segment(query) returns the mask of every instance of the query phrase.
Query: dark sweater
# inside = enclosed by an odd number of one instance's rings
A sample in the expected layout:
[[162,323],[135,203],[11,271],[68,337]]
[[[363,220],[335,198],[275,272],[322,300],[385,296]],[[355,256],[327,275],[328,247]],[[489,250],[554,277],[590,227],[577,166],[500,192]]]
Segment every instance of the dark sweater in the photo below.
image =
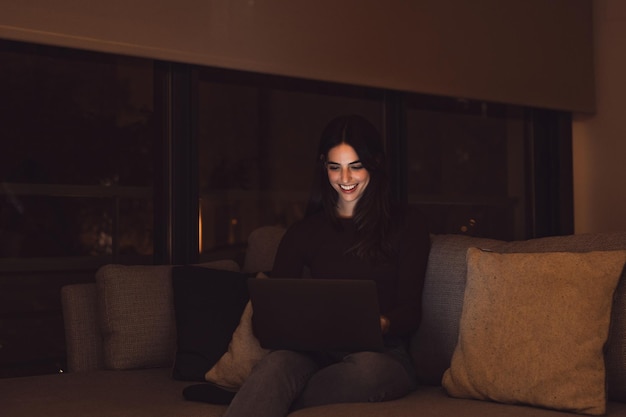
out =
[[414,214],[406,216],[403,222],[397,225],[393,236],[393,258],[386,262],[375,262],[360,259],[352,254],[345,254],[354,243],[355,237],[355,228],[351,219],[341,219],[341,230],[336,230],[324,214],[320,212],[306,218],[290,227],[280,243],[272,272],[272,277],[285,278],[301,277],[306,266],[309,270],[312,278],[346,279],[363,279],[374,280],[377,285],[380,310],[390,321],[389,335],[406,337],[416,330],[420,322],[422,289],[430,245],[429,235],[422,219]]

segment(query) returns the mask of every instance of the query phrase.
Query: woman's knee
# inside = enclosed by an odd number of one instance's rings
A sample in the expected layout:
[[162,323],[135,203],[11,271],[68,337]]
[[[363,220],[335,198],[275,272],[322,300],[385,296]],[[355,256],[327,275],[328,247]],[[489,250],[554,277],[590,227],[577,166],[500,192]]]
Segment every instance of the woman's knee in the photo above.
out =
[[405,373],[401,364],[394,358],[387,354],[375,352],[358,352],[349,355],[344,358],[344,363],[351,365],[354,372],[360,374],[362,378],[372,378],[375,380],[385,379],[388,377],[396,377]]
[[371,352],[360,352],[346,356],[342,362],[322,369],[311,377],[302,395],[297,404],[298,408],[340,402],[375,402],[395,399],[406,395],[411,389],[410,379],[402,365],[395,359],[386,354]]

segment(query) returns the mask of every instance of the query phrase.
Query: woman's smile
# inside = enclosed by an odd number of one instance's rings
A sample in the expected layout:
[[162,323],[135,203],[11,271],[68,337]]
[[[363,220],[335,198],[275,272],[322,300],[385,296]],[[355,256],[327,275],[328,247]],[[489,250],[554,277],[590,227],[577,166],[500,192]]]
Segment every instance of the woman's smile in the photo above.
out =
[[354,191],[357,186],[357,184],[349,185],[341,185],[341,184],[339,185],[344,192],[350,192]]

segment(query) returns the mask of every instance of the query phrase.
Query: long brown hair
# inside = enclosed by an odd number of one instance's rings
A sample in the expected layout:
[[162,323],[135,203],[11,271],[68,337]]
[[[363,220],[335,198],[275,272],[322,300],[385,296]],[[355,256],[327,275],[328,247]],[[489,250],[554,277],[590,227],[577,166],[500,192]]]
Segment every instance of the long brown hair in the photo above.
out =
[[336,117],[324,129],[318,146],[318,191],[312,195],[308,212],[323,210],[335,227],[341,228],[337,209],[338,195],[328,180],[326,164],[328,153],[331,149],[343,143],[352,147],[370,176],[369,184],[355,206],[353,218],[357,233],[357,240],[349,251],[360,258],[375,261],[386,260],[391,254],[391,235],[392,231],[391,196],[384,149],[381,137],[376,128],[363,117],[354,115]]

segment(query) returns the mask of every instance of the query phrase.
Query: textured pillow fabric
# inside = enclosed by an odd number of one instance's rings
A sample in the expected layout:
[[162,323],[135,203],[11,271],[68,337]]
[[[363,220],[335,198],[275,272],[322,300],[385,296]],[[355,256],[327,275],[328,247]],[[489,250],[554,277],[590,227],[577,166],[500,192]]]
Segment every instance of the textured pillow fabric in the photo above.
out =
[[[176,346],[176,333],[171,276],[171,266],[135,265],[131,266],[111,264],[101,267],[96,273],[97,303],[97,313],[102,339],[103,360],[105,368],[120,370],[153,367],[172,367]],[[201,266],[235,271],[239,270],[238,264],[231,260],[221,260],[203,264]]]
[[212,368],[227,351],[233,334],[239,323],[245,306],[248,301],[247,276],[243,273],[191,266],[179,266],[172,269],[172,281],[174,293],[174,306],[177,331],[177,344],[173,377],[180,380],[204,381],[206,372]]
[[[253,310],[251,302],[249,300],[240,319],[239,324],[233,334],[227,350],[219,360],[205,375],[206,380],[227,389],[236,390],[242,385],[249,375],[254,365],[267,354],[269,350],[262,348],[258,340],[254,335],[252,327],[252,320]],[[258,273],[256,278],[268,278],[262,273]]]
[[[429,260],[423,292],[423,311],[421,323],[411,342],[411,351],[420,384],[440,385],[444,371],[449,367],[453,352],[456,347],[466,279],[466,253],[468,248],[477,247],[504,253],[522,252],[527,253],[564,251],[577,252],[616,250],[626,249],[626,232],[611,232],[547,237],[528,240],[507,242],[497,240],[450,234],[433,235]],[[618,310],[614,308],[615,319],[621,319],[622,326],[611,326],[610,341],[607,353],[607,376],[609,388],[609,398],[626,402],[626,364],[626,323],[626,309]],[[616,302],[626,307],[626,285],[619,287],[616,293]]]
[[575,253],[558,252],[529,254],[525,253],[502,254],[470,248],[467,253],[467,280],[458,342],[449,368],[444,375],[442,384],[451,397],[483,399],[506,403],[519,403],[595,415],[605,414],[606,408],[605,371],[603,348],[608,336],[613,295],[626,261],[626,251]]
[[173,311],[170,266],[128,266],[111,264],[101,267],[96,274],[96,283],[98,295],[98,314],[103,337],[103,346],[104,364],[106,368],[119,370],[138,368],[171,366],[175,348],[176,334]]
[[266,355],[268,350],[262,348],[259,342],[253,334],[251,321],[253,312],[251,302],[248,302],[242,315],[240,323],[233,335],[227,351],[220,359],[205,375],[206,380],[227,389],[236,390],[240,387],[249,375],[254,365]]

